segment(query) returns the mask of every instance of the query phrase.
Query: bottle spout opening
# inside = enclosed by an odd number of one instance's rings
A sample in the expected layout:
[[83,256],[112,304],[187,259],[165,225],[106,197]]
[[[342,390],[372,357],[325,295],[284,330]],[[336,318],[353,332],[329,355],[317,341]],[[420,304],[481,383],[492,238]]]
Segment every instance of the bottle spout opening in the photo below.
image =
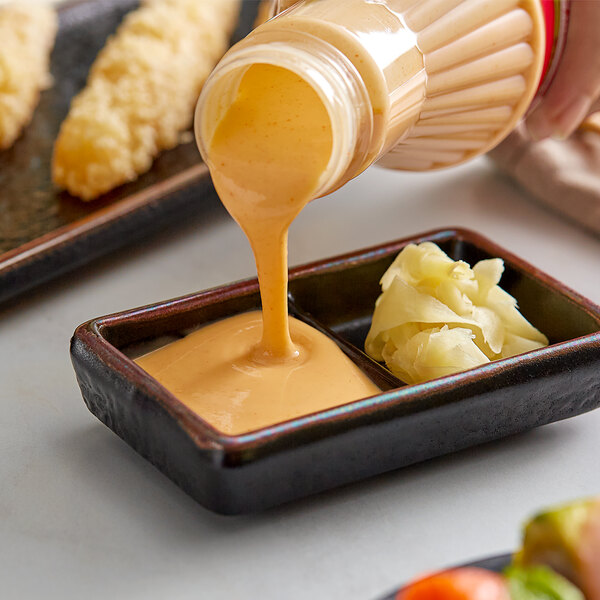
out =
[[338,50],[319,39],[311,36],[288,36],[285,42],[273,41],[233,48],[224,58],[206,82],[196,108],[195,127],[196,140],[203,159],[208,163],[210,143],[219,123],[231,105],[235,102],[242,79],[250,67],[261,64],[274,66],[293,72],[306,82],[316,93],[327,112],[331,126],[332,140],[330,159],[318,182],[315,197],[320,197],[334,190],[356,174],[352,172],[354,165],[364,163],[373,128],[372,112],[368,93],[353,66]]

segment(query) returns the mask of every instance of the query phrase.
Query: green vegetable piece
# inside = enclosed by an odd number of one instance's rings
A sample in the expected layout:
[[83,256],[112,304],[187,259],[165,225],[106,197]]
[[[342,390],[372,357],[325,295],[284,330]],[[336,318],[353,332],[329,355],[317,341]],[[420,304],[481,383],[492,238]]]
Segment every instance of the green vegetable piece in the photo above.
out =
[[527,565],[544,564],[551,567],[573,581],[579,581],[579,561],[578,557],[583,528],[589,517],[597,501],[592,499],[579,501],[538,514],[525,526],[522,551],[515,557],[515,564],[526,566]]
[[548,567],[542,566],[527,567],[511,566],[505,570],[511,600],[585,600],[581,591],[566,579]]

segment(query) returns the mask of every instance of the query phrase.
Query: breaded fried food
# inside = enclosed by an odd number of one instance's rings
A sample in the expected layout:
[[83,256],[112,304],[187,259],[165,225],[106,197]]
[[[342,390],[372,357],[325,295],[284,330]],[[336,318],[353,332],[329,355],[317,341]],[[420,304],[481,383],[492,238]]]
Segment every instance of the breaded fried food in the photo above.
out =
[[49,58],[55,39],[57,28],[57,15],[51,8],[14,2],[0,7],[0,150],[10,147],[30,121],[39,99],[40,90],[47,88],[51,81],[49,73]]
[[159,152],[177,145],[181,133],[192,125],[195,104],[205,80],[226,49],[239,12],[240,0],[143,0],[141,8],[129,14],[98,56],[91,69],[86,87],[73,101],[68,115],[62,126],[54,148],[53,165],[53,180],[56,185],[85,200],[90,200],[148,171]]

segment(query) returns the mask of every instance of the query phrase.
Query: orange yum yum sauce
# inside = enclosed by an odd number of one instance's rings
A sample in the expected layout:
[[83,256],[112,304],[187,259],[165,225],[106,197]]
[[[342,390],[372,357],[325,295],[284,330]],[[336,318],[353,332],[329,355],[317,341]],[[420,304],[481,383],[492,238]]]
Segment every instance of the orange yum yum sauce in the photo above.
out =
[[247,69],[241,79],[235,100],[224,112],[210,143],[208,161],[215,186],[223,203],[248,237],[256,260],[263,310],[239,315],[207,326],[178,341],[140,358],[135,361],[185,404],[217,429],[227,434],[236,435],[377,394],[379,390],[328,337],[304,323],[287,316],[287,240],[289,226],[305,205],[316,196],[320,179],[330,160],[332,148],[331,122],[326,108],[312,87],[297,75],[283,68],[264,64],[256,64]]

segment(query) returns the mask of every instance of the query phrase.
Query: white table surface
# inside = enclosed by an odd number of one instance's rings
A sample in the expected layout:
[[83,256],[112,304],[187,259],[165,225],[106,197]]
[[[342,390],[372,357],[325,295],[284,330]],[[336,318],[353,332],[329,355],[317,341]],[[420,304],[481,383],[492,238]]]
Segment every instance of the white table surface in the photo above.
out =
[[[195,503],[90,414],[82,401],[69,360],[68,341],[76,326],[89,318],[253,276],[254,269],[248,246],[239,230],[223,211],[90,265],[0,310],[0,597],[11,599],[226,599],[241,598],[267,600],[321,599],[370,600],[422,571],[508,551],[517,545],[521,520],[543,505],[600,492],[599,449],[600,410],[526,434],[405,469],[252,516],[231,518],[213,515]],[[459,225],[479,231],[600,304],[600,241],[537,205],[482,159],[451,171],[417,175],[372,169],[333,196],[310,205],[294,224],[290,237],[290,263],[297,264],[439,227]]]
[[[33,292],[0,312],[0,578],[3,598],[117,599],[320,599],[369,600],[422,571],[508,550],[516,546],[522,518],[543,505],[600,492],[598,457],[600,411],[539,429],[534,432],[395,472],[253,516],[220,518],[199,506],[98,421],[84,407],[69,360],[68,341],[76,326],[87,319],[254,275],[248,244],[224,211],[109,257]],[[291,264],[297,264],[442,226],[461,225],[478,230],[595,301],[600,302],[600,241],[536,205],[481,159],[462,168],[431,174],[396,173],[374,168],[332,196],[312,203],[294,224],[290,241]]]

